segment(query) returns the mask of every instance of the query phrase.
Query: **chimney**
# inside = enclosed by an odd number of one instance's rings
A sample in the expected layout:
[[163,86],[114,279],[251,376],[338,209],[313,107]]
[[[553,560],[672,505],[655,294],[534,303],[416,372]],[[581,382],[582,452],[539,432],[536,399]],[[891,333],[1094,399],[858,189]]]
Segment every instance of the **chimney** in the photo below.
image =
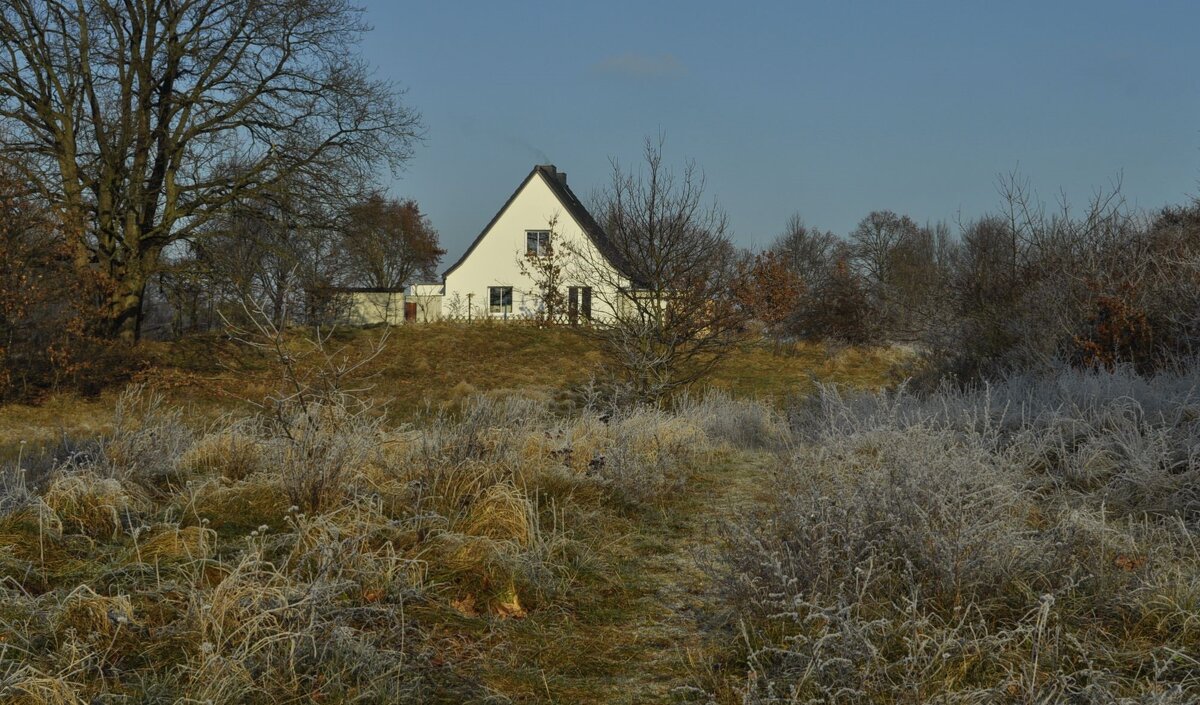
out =
[[567,181],[566,179],[567,173],[557,170],[556,166],[552,164],[543,164],[538,166],[538,168],[545,171],[550,175],[555,176],[561,184],[566,185]]

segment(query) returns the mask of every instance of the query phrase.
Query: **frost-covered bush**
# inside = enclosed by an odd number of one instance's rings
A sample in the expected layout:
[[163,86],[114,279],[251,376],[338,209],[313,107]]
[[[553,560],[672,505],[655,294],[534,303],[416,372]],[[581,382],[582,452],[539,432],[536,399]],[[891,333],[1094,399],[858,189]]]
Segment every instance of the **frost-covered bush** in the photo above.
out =
[[1108,510],[1135,516],[1144,513],[1200,518],[1200,364],[1145,378],[1124,367],[1108,373],[1062,368],[1052,375],[1014,374],[997,382],[963,389],[947,386],[932,394],[913,394],[904,390],[868,395],[845,396],[836,388],[824,387],[789,411],[792,429],[802,440],[819,442],[876,429],[904,429],[921,426],[954,432],[1032,472],[1031,481],[1044,483],[1104,502]]
[[159,485],[180,479],[178,462],[194,440],[192,432],[183,421],[183,409],[168,404],[162,393],[134,384],[121,394],[115,406],[112,432],[101,439],[98,458],[78,457],[69,460],[77,463],[99,465],[104,474],[148,485]]
[[769,404],[753,400],[732,398],[729,394],[716,390],[709,390],[700,397],[685,396],[676,405],[676,413],[699,423],[709,440],[718,443],[726,443],[736,448],[749,449],[775,449],[787,444],[787,429],[775,408]]
[[1198,373],[1189,371],[1143,379],[1124,370],[1095,374],[1064,370],[1051,377],[1014,376],[987,387],[916,395],[905,391],[848,397],[829,387],[788,415],[801,444],[776,473],[773,507],[727,527],[719,586],[744,631],[745,676],[737,685],[745,703],[821,702],[1002,703],[1183,703],[1200,699],[1200,675],[1193,666],[1200,653],[1200,545],[1197,524]]

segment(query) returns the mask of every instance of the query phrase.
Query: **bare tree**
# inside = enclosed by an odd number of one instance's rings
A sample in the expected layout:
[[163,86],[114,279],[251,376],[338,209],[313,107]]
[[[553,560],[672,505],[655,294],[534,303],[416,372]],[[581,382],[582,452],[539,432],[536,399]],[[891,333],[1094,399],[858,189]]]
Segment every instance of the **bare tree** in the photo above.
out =
[[915,236],[920,227],[909,217],[885,210],[874,211],[864,218],[850,234],[854,257],[866,279],[875,287],[885,286],[893,280],[894,252],[901,243]]
[[572,248],[574,268],[571,278],[586,284],[605,307],[605,319],[590,329],[597,336],[617,371],[638,398],[653,401],[706,375],[739,341],[744,317],[733,296],[737,255],[728,237],[725,213],[716,205],[705,205],[703,175],[689,161],[678,174],[663,165],[663,139],[645,141],[642,170],[626,171],[614,159],[609,186],[598,196],[596,207],[607,236],[598,248]]
[[822,286],[831,273],[837,261],[836,254],[839,243],[838,237],[831,232],[808,227],[798,213],[790,217],[784,231],[774,242],[770,248],[785,266],[798,276],[803,284],[810,290],[814,290]]
[[342,281],[345,261],[338,225],[338,212],[342,207],[336,193],[332,203],[326,201],[323,193],[304,180],[293,178],[229,205],[209,222],[201,236],[189,238],[190,254],[206,275],[211,293],[218,298],[222,314],[237,319],[249,299],[268,310],[273,325],[281,326],[297,322],[318,323],[327,318],[325,309],[332,300],[331,289]]
[[793,330],[804,337],[831,340],[854,345],[869,345],[879,342],[879,322],[865,292],[861,279],[848,264],[848,258],[843,251],[842,256],[837,256],[830,273],[803,301],[792,322]]
[[183,238],[202,236],[211,217],[232,203],[300,174],[316,183],[339,185],[365,179],[381,161],[396,169],[408,157],[419,118],[397,103],[392,86],[373,79],[353,48],[365,27],[361,10],[339,0],[11,0],[0,7],[0,157],[19,168],[47,202],[58,208],[73,243],[76,267],[97,272],[107,288],[102,315],[108,334],[130,342],[138,338],[145,286],[166,248]]
[[[179,337],[191,331],[204,330],[216,325],[218,321],[216,305],[221,299],[213,284],[215,278],[204,262],[190,253],[184,256],[174,258],[156,273],[149,291],[151,298],[155,293],[162,304],[161,326],[166,329],[162,331],[167,337]],[[143,333],[153,332],[153,301],[149,304],[151,311],[144,325],[148,330]]]
[[940,316],[947,305],[944,294],[951,243],[948,227],[941,223],[921,227],[908,216],[886,211],[874,211],[859,223],[849,238],[854,263],[863,282],[869,303],[877,319],[874,326],[890,340],[916,340],[921,334],[924,326],[934,317]]
[[354,285],[381,288],[398,288],[410,283],[416,278],[434,279],[437,265],[445,251],[439,245],[438,234],[414,200],[397,201],[376,193],[346,208],[343,239],[348,281]]

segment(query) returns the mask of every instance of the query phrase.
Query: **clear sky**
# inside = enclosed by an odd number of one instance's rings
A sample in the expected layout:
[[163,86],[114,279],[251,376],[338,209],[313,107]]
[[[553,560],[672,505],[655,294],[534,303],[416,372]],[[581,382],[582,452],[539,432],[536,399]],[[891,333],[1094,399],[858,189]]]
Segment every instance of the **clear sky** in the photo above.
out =
[[381,76],[408,90],[404,100],[423,115],[426,135],[404,173],[390,185],[393,196],[416,198],[440,232],[449,263],[456,259],[535,163],[555,163],[584,200],[609,177],[609,158],[636,161],[644,136],[665,132],[667,161],[695,160],[707,176],[709,190],[727,211],[737,243],[757,247],[767,245],[795,212],[812,225],[844,234],[871,210],[892,209],[922,222],[973,217],[997,206],[997,174],[1018,169],[1048,201],[1063,193],[1078,203],[1120,177],[1127,200],[1143,209],[1185,201],[1200,192],[1200,1],[1010,0],[759,2],[688,1],[490,2],[363,0],[373,29],[362,48]]

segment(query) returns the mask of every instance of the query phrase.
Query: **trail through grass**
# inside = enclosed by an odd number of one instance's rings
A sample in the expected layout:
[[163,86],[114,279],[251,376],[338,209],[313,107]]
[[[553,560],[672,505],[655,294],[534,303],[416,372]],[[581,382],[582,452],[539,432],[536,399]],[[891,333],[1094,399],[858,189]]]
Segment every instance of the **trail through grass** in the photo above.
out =
[[627,699],[616,693],[613,702],[648,703],[671,701],[673,690],[696,682],[700,676],[698,670],[710,668],[713,654],[725,650],[718,641],[736,637],[706,622],[718,616],[720,609],[713,602],[709,575],[702,567],[702,563],[713,558],[716,541],[716,531],[720,524],[756,510],[768,485],[766,478],[773,457],[764,453],[737,453],[699,471],[686,488],[687,495],[671,516],[647,542],[647,549],[640,562],[647,588],[646,615],[651,618],[638,633],[648,647],[647,660],[641,664],[632,664],[631,673],[625,674]]
[[[674,691],[700,681],[724,680],[719,675],[703,673],[713,666],[713,657],[727,650],[722,643],[737,636],[708,622],[721,615],[713,601],[710,579],[702,564],[713,556],[719,524],[754,510],[761,502],[773,456],[767,453],[731,452],[698,469],[667,506],[649,510],[630,525],[631,533],[620,541],[619,586],[605,594],[588,613],[551,625],[537,618],[515,626],[505,639],[528,645],[513,654],[502,690],[523,702],[552,703],[676,703]],[[520,680],[525,681],[524,698],[512,687]]]

